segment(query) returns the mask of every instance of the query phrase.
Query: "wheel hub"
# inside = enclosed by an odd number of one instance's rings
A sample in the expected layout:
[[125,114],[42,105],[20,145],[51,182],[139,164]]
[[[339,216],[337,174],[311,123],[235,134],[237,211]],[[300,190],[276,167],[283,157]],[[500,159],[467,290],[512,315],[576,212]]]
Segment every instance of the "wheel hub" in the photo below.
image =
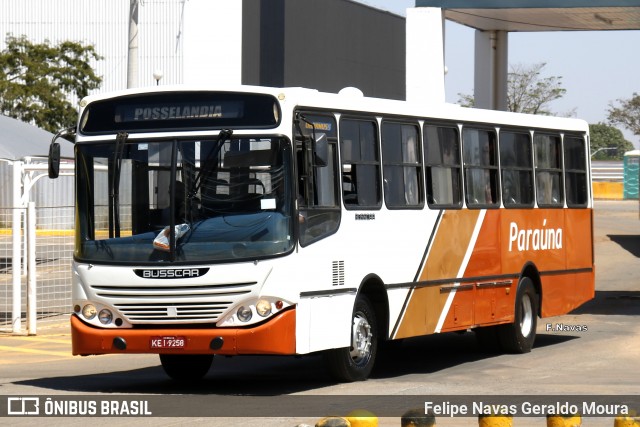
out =
[[522,336],[527,337],[531,333],[533,324],[533,314],[532,303],[529,295],[524,294],[522,301],[522,317],[520,323],[520,328]]
[[370,356],[371,344],[372,338],[371,327],[367,319],[360,315],[356,315],[353,320],[352,333],[352,345],[350,354],[355,363],[359,364],[364,361],[366,362]]

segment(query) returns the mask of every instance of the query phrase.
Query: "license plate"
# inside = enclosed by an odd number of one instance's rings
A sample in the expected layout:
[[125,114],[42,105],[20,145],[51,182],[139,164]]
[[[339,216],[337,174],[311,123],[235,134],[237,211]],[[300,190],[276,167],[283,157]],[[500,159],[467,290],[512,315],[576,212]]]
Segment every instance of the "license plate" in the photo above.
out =
[[185,348],[186,342],[186,337],[176,337],[172,336],[170,337],[151,337],[150,342],[150,347],[153,349],[181,349]]

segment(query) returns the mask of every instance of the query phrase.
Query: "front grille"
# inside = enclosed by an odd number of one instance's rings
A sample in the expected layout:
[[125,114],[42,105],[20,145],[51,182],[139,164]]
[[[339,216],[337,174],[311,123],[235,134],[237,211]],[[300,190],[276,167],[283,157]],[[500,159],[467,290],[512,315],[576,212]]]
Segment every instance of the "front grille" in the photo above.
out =
[[231,306],[232,302],[228,301],[227,302],[211,303],[174,303],[169,305],[165,304],[150,303],[142,304],[115,304],[114,306],[126,317],[132,322],[151,321],[160,321],[167,322],[180,320],[181,321],[202,321],[204,320],[213,322]]
[[96,295],[107,298],[127,298],[144,296],[145,297],[159,297],[170,298],[193,297],[228,296],[245,294],[250,292],[250,289],[238,289],[244,287],[248,287],[256,284],[256,282],[251,283],[247,283],[223,285],[213,285],[207,284],[183,286],[159,286],[151,288],[150,287],[118,286],[93,286]]
[[185,322],[206,323],[215,323],[237,301],[240,296],[251,293],[257,282],[239,282],[241,283],[211,284],[192,284],[180,286],[175,284],[165,284],[151,286],[115,285],[95,285],[91,287],[96,295],[107,300],[132,324],[160,324]]

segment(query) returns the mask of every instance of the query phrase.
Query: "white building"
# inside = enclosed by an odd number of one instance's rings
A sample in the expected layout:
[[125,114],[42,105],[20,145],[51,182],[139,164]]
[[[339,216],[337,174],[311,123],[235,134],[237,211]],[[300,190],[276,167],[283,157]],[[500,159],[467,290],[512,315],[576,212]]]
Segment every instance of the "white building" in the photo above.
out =
[[[138,86],[155,85],[154,73],[157,69],[163,73],[160,84],[197,83],[203,79],[224,79],[225,83],[240,84],[240,72],[242,1],[206,0],[139,0],[138,19],[138,39],[139,51]],[[97,51],[104,59],[92,65],[103,81],[100,91],[126,89],[130,2],[125,0],[0,0],[0,49],[5,48],[5,37],[9,33],[15,36],[26,35],[29,40],[38,43],[48,39],[51,43],[69,40],[95,45]],[[218,58],[225,58],[226,67],[215,67]]]
[[[403,17],[348,0],[41,0],[0,0],[0,49],[5,48],[5,34],[24,35],[33,42],[71,40],[93,45],[104,59],[91,65],[103,79],[100,92],[127,88],[127,72],[130,4],[138,4],[138,86],[177,84],[243,84],[273,86],[303,86],[336,93],[345,86],[358,86],[366,95],[399,99],[405,99],[405,21]],[[161,71],[162,77],[158,83],[154,78],[155,71]]]

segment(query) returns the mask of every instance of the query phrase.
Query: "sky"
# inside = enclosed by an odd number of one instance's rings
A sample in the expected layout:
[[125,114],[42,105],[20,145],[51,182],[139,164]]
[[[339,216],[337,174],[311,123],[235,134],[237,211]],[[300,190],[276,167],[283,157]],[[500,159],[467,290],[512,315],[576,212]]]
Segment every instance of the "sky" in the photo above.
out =
[[[632,98],[634,92],[640,94],[640,30],[635,31],[553,32],[510,33],[508,41],[509,65],[531,65],[544,62],[543,77],[562,76],[562,86],[567,90],[564,97],[551,103],[551,110],[561,116],[574,112],[574,116],[593,124],[602,122],[606,123],[610,104],[618,105],[615,100]],[[475,30],[446,20],[445,29],[445,64],[448,70],[445,80],[446,102],[458,102],[460,93],[473,94],[474,35]],[[415,6],[415,0],[354,0],[362,3],[406,17],[406,9]],[[626,139],[633,143],[636,148],[640,148],[640,137],[620,127]]]

